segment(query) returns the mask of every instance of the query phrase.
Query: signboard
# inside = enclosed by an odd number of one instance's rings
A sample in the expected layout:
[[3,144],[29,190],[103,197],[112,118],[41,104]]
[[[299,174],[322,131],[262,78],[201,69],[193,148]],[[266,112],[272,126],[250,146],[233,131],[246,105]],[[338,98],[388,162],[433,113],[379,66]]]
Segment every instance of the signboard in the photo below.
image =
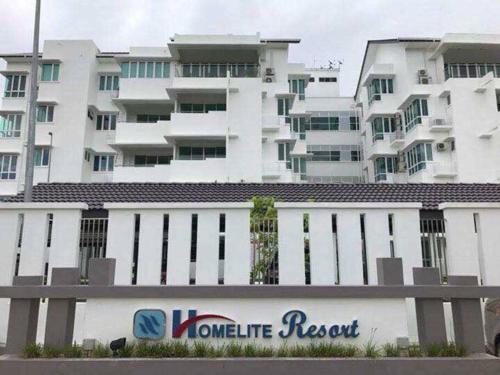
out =
[[[338,337],[355,338],[359,336],[359,327],[357,318],[347,322],[321,323],[309,322],[306,312],[299,310],[290,310],[284,313],[281,318],[281,324],[278,328],[271,324],[256,322],[240,323],[225,315],[210,313],[198,314],[197,310],[191,309],[187,310],[187,318],[183,320],[183,311],[175,308],[172,312],[172,338],[205,339],[209,338],[218,339],[270,339],[275,336],[281,339],[298,338],[320,339],[326,337],[333,339]],[[135,337],[139,339],[159,340],[165,337],[166,315],[162,310],[154,309],[141,309],[134,314],[133,331]]]

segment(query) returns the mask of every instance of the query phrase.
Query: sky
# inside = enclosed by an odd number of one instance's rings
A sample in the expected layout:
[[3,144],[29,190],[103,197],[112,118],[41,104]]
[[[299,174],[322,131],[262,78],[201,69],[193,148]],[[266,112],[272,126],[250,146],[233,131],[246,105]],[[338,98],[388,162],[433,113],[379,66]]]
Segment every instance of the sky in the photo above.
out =
[[[130,46],[163,46],[173,34],[253,34],[260,32],[262,38],[301,38],[301,43],[290,47],[290,62],[304,62],[309,67],[327,66],[329,60],[343,60],[339,79],[341,95],[353,95],[357,81],[367,40],[400,37],[440,37],[446,32],[487,33],[500,34],[500,0],[42,0],[41,25],[40,37],[42,41],[48,39],[93,39],[101,51],[127,51]],[[0,53],[31,52],[35,0],[0,0]]]

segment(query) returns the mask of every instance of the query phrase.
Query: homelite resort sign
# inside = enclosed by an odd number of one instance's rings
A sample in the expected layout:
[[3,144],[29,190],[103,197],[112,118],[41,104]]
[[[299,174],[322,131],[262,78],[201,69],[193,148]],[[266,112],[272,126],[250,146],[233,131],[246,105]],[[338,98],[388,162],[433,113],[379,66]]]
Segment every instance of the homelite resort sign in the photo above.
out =
[[[291,310],[284,313],[281,318],[281,325],[276,327],[272,324],[255,322],[241,323],[225,315],[210,313],[198,314],[197,310],[191,309],[187,310],[187,317],[183,317],[184,310],[174,309],[171,316],[172,338],[205,339],[211,338],[216,339],[270,339],[277,336],[281,339],[298,338],[320,339],[325,338],[334,339],[338,337],[349,338],[355,338],[359,336],[359,330],[358,320],[354,319],[349,322],[320,323],[314,322],[309,322],[306,312],[299,310]],[[158,340],[165,337],[168,320],[165,311],[157,309],[140,309],[134,314],[133,333],[137,339]]]

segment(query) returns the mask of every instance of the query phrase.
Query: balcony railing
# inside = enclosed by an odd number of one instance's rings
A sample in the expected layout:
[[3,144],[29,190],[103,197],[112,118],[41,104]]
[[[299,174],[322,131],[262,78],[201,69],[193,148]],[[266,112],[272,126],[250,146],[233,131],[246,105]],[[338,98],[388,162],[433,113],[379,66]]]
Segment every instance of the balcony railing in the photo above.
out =
[[187,63],[176,65],[175,70],[176,77],[201,78],[216,78],[227,77],[229,71],[230,77],[245,78],[254,78],[260,76],[260,67],[258,64],[250,63],[219,63],[215,64],[199,63]]
[[401,130],[397,130],[397,131],[390,134],[390,142],[391,144],[397,141],[404,141],[405,135],[403,131]]

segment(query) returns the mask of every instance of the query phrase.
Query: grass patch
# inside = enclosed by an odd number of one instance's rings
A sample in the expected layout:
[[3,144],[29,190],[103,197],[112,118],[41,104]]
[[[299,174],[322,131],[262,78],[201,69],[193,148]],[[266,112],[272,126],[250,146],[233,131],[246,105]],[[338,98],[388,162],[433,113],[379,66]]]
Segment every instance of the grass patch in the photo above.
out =
[[94,358],[107,358],[112,356],[112,354],[111,350],[108,345],[104,345],[98,342],[91,353],[91,357]]
[[23,351],[22,356],[24,358],[40,358],[42,355],[43,349],[41,345],[35,343],[31,343],[26,346]]
[[384,356],[387,357],[399,357],[400,355],[397,345],[391,344],[385,344],[382,348]]
[[84,354],[82,347],[78,345],[74,344],[70,346],[69,346],[64,349],[62,355],[63,353],[64,358],[83,358]]

